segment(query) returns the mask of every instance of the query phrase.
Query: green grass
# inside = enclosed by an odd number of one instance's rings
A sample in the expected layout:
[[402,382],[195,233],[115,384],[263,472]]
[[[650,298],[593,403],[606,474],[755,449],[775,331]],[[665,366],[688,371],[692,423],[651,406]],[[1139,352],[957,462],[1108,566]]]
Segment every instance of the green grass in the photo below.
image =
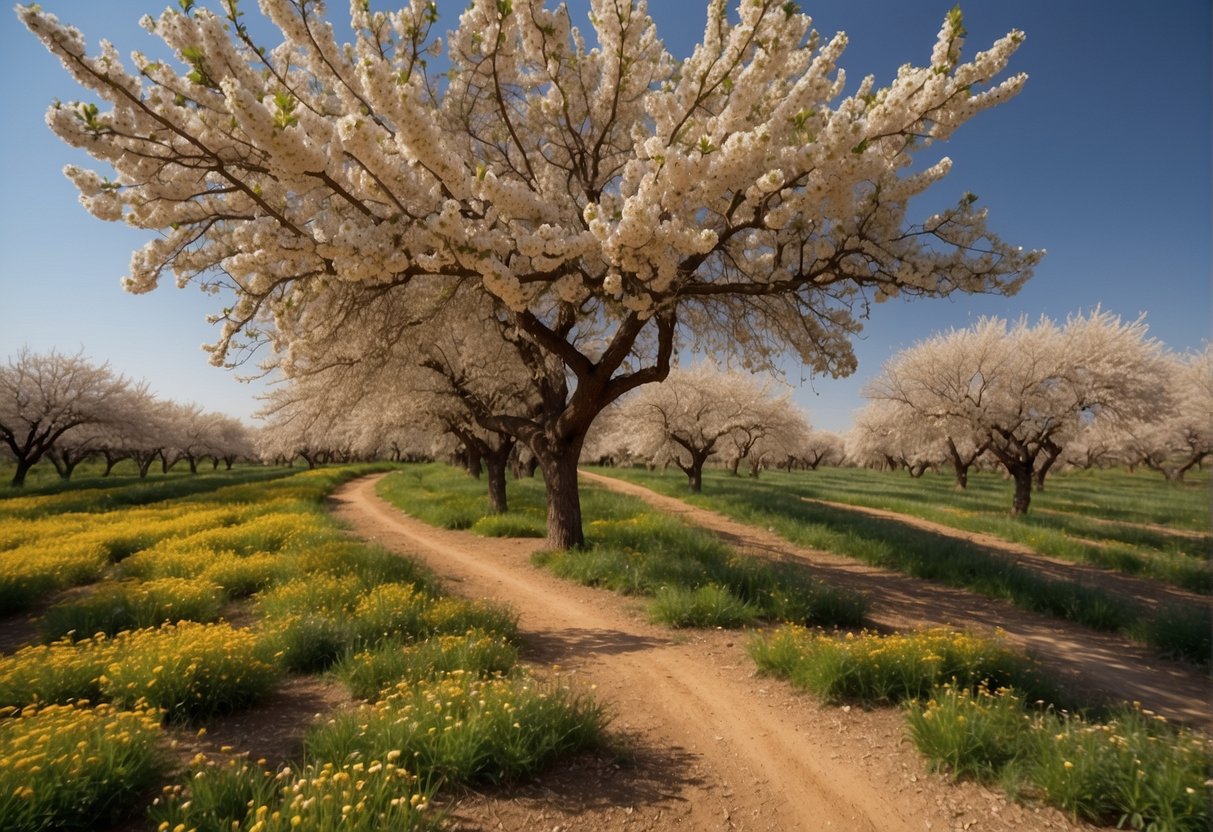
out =
[[790,626],[756,636],[748,648],[760,670],[781,677],[829,702],[855,701],[867,704],[893,704],[924,697],[941,684],[950,683],[969,690],[982,683],[991,687],[1012,686],[1055,701],[1056,691],[1033,662],[995,639],[938,629],[887,635],[868,633],[832,636]]
[[587,696],[525,678],[482,678],[477,674],[456,671],[432,681],[423,680],[399,685],[376,702],[335,716],[312,731],[305,742],[309,760],[333,762],[381,760],[395,750],[412,770],[447,782],[467,784],[516,780],[537,773],[558,756],[603,746],[606,717],[603,709]]
[[[1153,613],[1144,606],[1094,588],[1043,577],[1029,567],[989,553],[981,547],[854,511],[806,502],[800,497],[824,487],[814,479],[825,472],[771,475],[759,480],[731,477],[720,471],[705,472],[703,494],[688,494],[684,482],[670,475],[631,469],[612,469],[603,473],[637,483],[757,527],[771,530],[795,544],[843,554],[871,564],[1010,601],[1021,608],[1143,640],[1163,654],[1200,664],[1210,660],[1212,623],[1207,605],[1188,604]],[[837,480],[850,476],[873,494],[886,485],[897,493],[908,486],[899,478],[877,472],[833,469],[827,475]]]
[[1210,741],[1197,733],[1174,727],[1140,709],[1124,708],[1105,719],[1095,720],[1047,709],[1025,707],[1024,697],[1012,690],[949,686],[937,689],[929,700],[915,703],[906,710],[910,738],[937,770],[990,783],[999,782],[1015,795],[1056,805],[1078,819],[1101,825],[1172,832],[1201,832],[1209,828],[1212,791],[1206,778],[1213,762]]
[[939,630],[890,635],[828,636],[792,626],[754,637],[749,649],[760,671],[785,678],[794,685],[829,702],[855,701],[867,704],[904,704],[908,735],[935,770],[1004,787],[1013,795],[1056,805],[1081,820],[1130,828],[1192,832],[1208,828],[1211,791],[1205,777],[1213,760],[1213,743],[1199,734],[1174,727],[1145,711],[1121,707],[1099,717],[1058,711],[1057,687],[1033,662],[995,639]]
[[502,515],[491,512],[487,495],[487,482],[483,479],[476,479],[462,471],[443,464],[405,465],[378,484],[377,493],[386,500],[400,506],[407,505],[409,514],[430,525],[453,530],[469,530],[487,537],[506,536],[543,538],[546,534],[546,507],[542,478],[524,478],[507,481],[507,491],[510,510]]
[[[539,551],[533,561],[565,579],[625,594],[652,598],[652,617],[673,627],[739,627],[757,620],[786,621],[827,626],[855,626],[863,622],[864,600],[855,594],[827,586],[796,567],[737,556],[714,535],[653,511],[640,500],[592,486],[580,489],[587,547],[570,551]],[[411,466],[382,480],[379,494],[424,522],[477,531],[486,517],[476,513],[488,510],[482,484],[448,465]],[[511,511],[522,517],[544,517],[542,483],[534,480],[509,481]]]

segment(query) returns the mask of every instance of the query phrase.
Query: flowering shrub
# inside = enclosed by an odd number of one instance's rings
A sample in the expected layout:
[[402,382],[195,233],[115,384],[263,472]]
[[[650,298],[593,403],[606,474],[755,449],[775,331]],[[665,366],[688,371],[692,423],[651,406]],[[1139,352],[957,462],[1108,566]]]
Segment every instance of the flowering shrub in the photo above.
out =
[[108,557],[105,547],[97,543],[81,545],[69,539],[42,540],[22,545],[0,552],[0,616],[27,609],[43,597],[59,589],[91,582],[99,579],[108,563]]
[[297,772],[289,766],[273,772],[240,758],[232,758],[221,764],[200,756],[193,761],[188,787],[174,786],[155,802],[150,814],[160,832],[190,829],[247,830],[251,832],[283,832],[300,829],[310,832],[360,832],[432,830],[440,829],[440,816],[428,809],[432,791],[396,762],[401,752],[393,751],[381,758],[362,762],[307,764]]
[[167,768],[167,761],[159,748],[161,715],[157,709],[141,705],[126,712],[105,704],[92,707],[81,701],[71,705],[30,706],[0,718],[0,827],[9,832],[34,832],[38,830],[92,830],[126,808],[129,801],[157,780]]
[[246,707],[267,692],[277,678],[277,669],[269,662],[257,636],[248,630],[234,628],[227,624],[204,624],[182,622],[158,628],[122,633],[113,642],[115,652],[100,681],[102,695],[119,705],[128,706],[143,702],[162,708],[170,719],[192,719]]
[[912,704],[906,712],[910,737],[936,767],[957,776],[970,775],[989,782],[999,779],[1013,782],[1018,790],[1071,812],[1076,818],[1126,828],[1191,832],[1209,829],[1212,792],[1207,776],[1213,761],[1213,742],[1195,732],[1170,726],[1164,719],[1137,708],[1124,709],[1104,722],[1049,710],[1029,712],[1015,691],[982,687],[971,690],[945,685],[926,702]]
[[895,702],[926,696],[935,686],[949,681],[966,688],[984,682],[991,686],[1013,685],[1026,690],[1043,690],[1046,683],[1027,658],[1006,648],[996,639],[942,629],[933,629],[890,635],[867,633],[836,637],[789,625],[753,639],[749,650],[761,670],[784,676],[799,686],[832,701],[851,699],[874,702]]
[[100,677],[111,662],[114,652],[114,643],[104,635],[73,644],[69,639],[49,645],[24,647],[11,655],[0,657],[0,707],[21,707],[36,703],[66,703],[73,700],[98,700],[101,695]]
[[412,770],[453,782],[495,781],[532,774],[559,755],[600,744],[605,721],[604,711],[587,696],[565,689],[538,685],[530,679],[481,678],[476,674],[456,671],[434,680],[400,683],[377,702],[336,716],[312,731],[305,744],[310,759],[335,762],[382,759],[393,750],[402,751],[402,759]]
[[85,637],[99,633],[110,635],[125,629],[154,627],[166,622],[185,621],[212,621],[218,618],[224,601],[222,587],[202,581],[193,581],[180,578],[162,578],[148,581],[124,581],[101,586],[89,595],[53,606],[47,611],[40,625],[44,635],[50,639],[66,636]]

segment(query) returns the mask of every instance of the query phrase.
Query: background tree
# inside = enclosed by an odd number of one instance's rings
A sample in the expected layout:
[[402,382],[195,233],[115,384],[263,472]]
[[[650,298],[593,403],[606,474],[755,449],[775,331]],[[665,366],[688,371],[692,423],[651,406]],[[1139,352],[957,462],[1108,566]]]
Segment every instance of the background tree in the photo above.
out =
[[219,16],[199,7],[146,22],[180,58],[180,69],[135,54],[131,73],[111,46],[90,57],[81,34],[35,6],[18,7],[20,19],[101,103],[54,105],[47,121],[59,136],[112,168],[112,176],[71,167],[67,172],[95,216],[161,232],[133,256],[127,288],[147,292],[165,275],[229,291],[236,299],[214,317],[224,327],[211,353],[216,364],[239,361],[242,348],[267,337],[282,349],[327,337],[329,316],[397,294],[403,309],[420,277],[481,295],[494,305],[500,332],[530,367],[542,407],[538,414],[497,416],[497,428],[526,442],[545,471],[549,545],[563,549],[583,542],[576,465],[588,430],[602,407],[668,373],[675,346],[738,352],[759,369],[791,350],[813,371],[845,375],[856,365],[850,341],[869,302],[892,296],[1016,291],[1040,256],[999,240],[969,194],[948,210],[917,220],[906,217],[909,201],[948,174],[949,159],[914,160],[970,118],[1018,93],[1025,76],[996,81],[1024,36],[1016,30],[964,63],[961,13],[949,12],[925,66],[904,65],[888,87],[866,77],[848,97],[837,65],[846,36],[820,40],[794,4],[776,0],[744,0],[731,19],[722,0],[709,2],[703,41],[685,61],[675,61],[662,47],[644,3],[591,0],[593,39],[573,28],[566,8],[547,9],[540,0],[473,0],[447,40],[443,82],[429,75],[424,55],[443,46],[430,36],[438,5],[414,0],[392,14],[351,3],[352,45],[338,45],[316,2],[265,0],[260,7],[284,37],[278,48],[258,46],[233,2]]
[[858,411],[846,438],[846,456],[858,465],[896,470],[904,468],[910,475],[917,478],[942,461],[941,435],[931,422],[891,401],[873,400]]
[[[163,429],[154,422],[159,404],[144,382],[127,386],[107,404],[102,419],[70,429],[45,453],[62,480],[67,481],[82,462],[97,457],[103,457],[106,463],[101,476],[108,476],[118,461],[134,456],[135,449],[156,441],[157,431]],[[146,468],[140,468],[145,475]]]
[[630,455],[659,464],[671,461],[687,475],[689,488],[695,493],[702,489],[702,469],[706,461],[728,448],[736,454],[743,445],[747,453],[769,429],[770,419],[783,417],[787,400],[772,397],[767,385],[759,384],[752,375],[721,371],[707,362],[686,370],[674,369],[663,383],[645,388],[626,400],[620,408],[619,423],[626,436]]
[[1045,474],[1083,423],[1095,419],[1116,423],[1144,417],[1167,406],[1166,365],[1159,342],[1147,338],[1143,320],[1125,323],[1112,314],[1096,310],[1088,315],[1072,315],[1062,327],[1043,316],[1035,326],[1022,319],[1013,324],[999,318],[984,318],[969,329],[955,330],[930,337],[894,357],[868,386],[865,394],[949,431],[955,428],[986,439],[989,449],[1016,482],[1012,513],[1027,513],[1033,484],[1042,485]]
[[1163,474],[1168,481],[1182,481],[1185,474],[1213,452],[1213,345],[1207,344],[1203,350],[1172,357],[1167,366],[1167,384],[1170,393],[1168,406],[1155,408],[1145,417],[1126,421],[1121,427],[1123,453],[1129,462],[1144,465]]
[[24,349],[0,368],[0,438],[15,460],[16,464],[11,486],[22,487],[29,469],[55,447],[70,431],[114,422],[123,417],[121,403],[131,387],[126,377],[114,375],[107,364],[93,364],[80,354],[66,355],[53,351],[41,355]]
[[745,460],[751,477],[757,478],[762,469],[784,462],[794,453],[810,430],[807,415],[792,403],[788,392],[775,396],[768,391],[766,395],[752,401],[745,411],[745,417],[726,438],[726,459],[732,473],[736,474],[740,463]]
[[796,462],[809,470],[815,470],[823,464],[829,466],[840,466],[846,458],[845,442],[843,437],[835,432],[811,428],[794,448],[791,455]]

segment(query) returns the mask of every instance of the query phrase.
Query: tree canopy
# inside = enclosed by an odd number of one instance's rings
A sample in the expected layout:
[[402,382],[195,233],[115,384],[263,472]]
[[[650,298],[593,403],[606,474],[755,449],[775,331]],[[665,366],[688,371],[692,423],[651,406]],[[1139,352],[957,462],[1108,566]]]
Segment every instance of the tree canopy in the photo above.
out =
[[[1000,240],[970,193],[951,209],[914,218],[910,202],[951,170],[947,157],[915,160],[967,120],[1019,92],[1023,74],[999,79],[1024,35],[1014,30],[966,62],[960,54],[965,31],[959,9],[948,14],[922,66],[905,65],[887,86],[867,76],[848,94],[839,62],[847,37],[820,38],[793,2],[744,0],[731,15],[722,0],[708,2],[702,42],[681,62],[665,52],[643,0],[591,0],[592,34],[578,29],[563,6],[549,10],[541,0],[473,0],[445,40],[433,35],[438,4],[416,0],[389,14],[351,3],[352,42],[341,44],[317,0],[262,0],[259,7],[283,38],[278,45],[259,45],[236,0],[223,0],[218,13],[187,2],[143,23],[177,55],[178,67],[134,53],[129,70],[111,44],[90,56],[83,35],[35,6],[18,7],[19,17],[98,102],[53,105],[47,123],[65,142],[84,149],[111,170],[66,169],[87,209],[99,217],[161,232],[133,255],[127,289],[148,292],[168,273],[233,297],[212,319],[222,327],[210,354],[215,363],[237,363],[246,348],[268,340],[279,350],[326,349],[355,311],[391,298],[405,328],[439,298],[466,290],[491,302],[500,334],[531,367],[540,411],[502,415],[543,466],[549,501],[549,543],[561,549],[582,542],[575,465],[590,424],[601,409],[642,384],[663,380],[677,348],[737,353],[756,369],[791,351],[812,371],[846,375],[856,366],[850,342],[869,303],[893,296],[1016,291],[1042,255]],[[441,73],[428,62],[444,55]]]

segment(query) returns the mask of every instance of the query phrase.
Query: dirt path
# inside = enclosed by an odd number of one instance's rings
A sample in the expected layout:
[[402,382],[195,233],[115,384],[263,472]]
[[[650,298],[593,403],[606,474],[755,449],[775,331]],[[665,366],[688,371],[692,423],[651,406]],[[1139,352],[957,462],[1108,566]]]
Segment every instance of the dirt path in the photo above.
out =
[[745,652],[743,634],[719,631],[677,633],[649,624],[635,600],[561,581],[529,564],[538,540],[484,539],[466,533],[438,530],[406,516],[374,495],[374,476],[343,485],[331,499],[332,512],[356,535],[422,559],[463,596],[509,602],[519,611],[528,660],[555,667],[547,671],[572,684],[593,685],[614,714],[613,729],[622,735],[628,756],[618,761],[602,756],[577,760],[520,791],[467,795],[452,808],[456,829],[555,830],[821,830],[874,831],[1076,829],[1060,812],[1017,806],[998,794],[972,784],[954,786],[931,774],[905,740],[900,715],[893,709],[872,712],[819,705],[777,681],[757,676]]
[[1186,665],[1157,658],[1147,649],[1116,635],[1102,633],[1016,608],[1010,604],[871,566],[827,552],[798,547],[780,537],[631,483],[583,471],[584,479],[638,497],[668,513],[682,516],[687,522],[713,531],[740,552],[778,560],[791,559],[807,565],[825,581],[865,593],[869,602],[869,618],[877,625],[895,630],[921,626],[973,627],[1001,631],[1008,641],[1031,651],[1064,682],[1087,699],[1100,696],[1113,701],[1141,701],[1145,707],[1213,733],[1210,678]]
[[1042,555],[1026,545],[1011,542],[990,534],[961,530],[921,518],[889,510],[803,497],[804,502],[893,521],[943,537],[966,541],[1005,559],[1028,566],[1034,571],[1055,580],[1069,581],[1080,585],[1093,587],[1153,606],[1172,602],[1195,603],[1209,603],[1210,598],[1178,587],[1113,571],[1093,565]]

